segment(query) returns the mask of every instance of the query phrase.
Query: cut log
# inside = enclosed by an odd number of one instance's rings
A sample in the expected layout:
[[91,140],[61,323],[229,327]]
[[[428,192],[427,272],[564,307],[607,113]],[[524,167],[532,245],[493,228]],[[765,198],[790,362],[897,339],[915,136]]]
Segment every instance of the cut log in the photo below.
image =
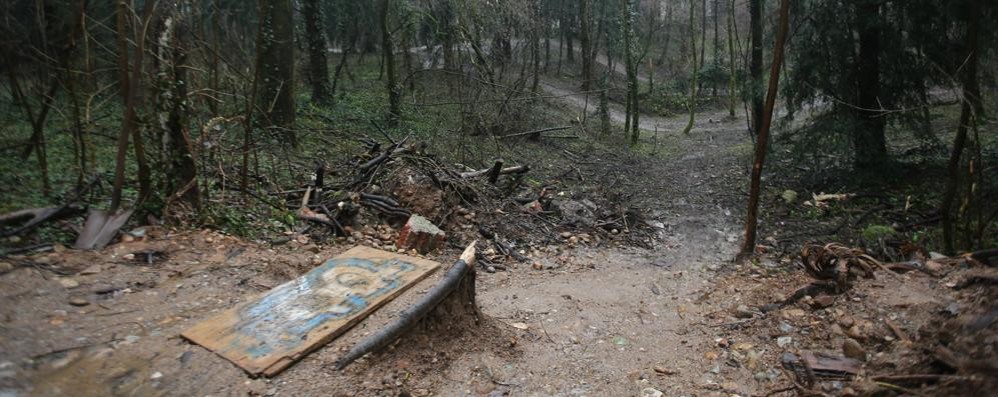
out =
[[412,215],[402,229],[395,245],[400,248],[410,249],[414,249],[422,254],[426,254],[443,245],[446,238],[446,234],[424,217],[417,215]]
[[0,237],[4,237],[21,234],[31,230],[47,221],[77,214],[82,212],[83,208],[77,204],[74,203],[56,207],[36,208],[20,210],[0,215],[0,225],[15,224],[19,224],[19,226],[0,231]]
[[544,132],[564,130],[572,128],[572,126],[561,126],[559,127],[553,127],[535,130],[517,133],[505,135],[498,138],[502,139],[530,135],[533,140],[539,138],[541,133]]
[[[528,172],[530,170],[529,166],[523,165],[515,166],[503,168],[499,170],[499,175],[514,174],[520,174]],[[465,179],[474,178],[486,175],[493,169],[491,168],[486,169],[464,172],[459,174],[460,178]]]
[[436,285],[412,306],[401,313],[397,319],[374,334],[358,343],[347,353],[336,361],[335,365],[336,369],[341,370],[354,361],[367,354],[381,349],[395,341],[444,302],[445,298],[450,298],[463,307],[468,307],[477,314],[474,291],[475,275],[474,269],[476,240],[467,247],[458,260],[441,279],[440,283]]

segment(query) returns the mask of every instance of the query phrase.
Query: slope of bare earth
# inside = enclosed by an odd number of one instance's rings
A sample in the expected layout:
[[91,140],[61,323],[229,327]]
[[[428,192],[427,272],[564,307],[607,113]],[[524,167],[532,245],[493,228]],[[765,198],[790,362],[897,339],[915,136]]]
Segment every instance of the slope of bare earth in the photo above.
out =
[[[718,361],[703,354],[716,343],[703,315],[719,310],[698,300],[710,287],[712,274],[734,254],[738,232],[734,197],[720,194],[743,178],[735,148],[746,143],[738,122],[700,123],[694,135],[680,139],[675,132],[684,120],[649,118],[645,125],[660,132],[662,141],[675,143],[668,159],[641,157],[600,158],[588,153],[577,163],[581,174],[614,179],[615,189],[632,192],[653,233],[642,250],[610,241],[555,244],[531,252],[531,261],[496,273],[478,272],[478,295],[483,317],[479,325],[462,325],[454,333],[421,332],[402,340],[388,351],[368,357],[339,373],[329,366],[343,350],[387,321],[429,288],[442,272],[430,277],[347,333],[273,379],[252,379],[225,360],[178,337],[180,332],[198,321],[248,299],[310,269],[321,260],[348,249],[349,244],[317,245],[302,235],[279,247],[243,241],[211,231],[175,232],[150,227],[141,241],[122,242],[96,253],[65,250],[33,256],[8,258],[1,278],[0,389],[6,395],[316,395],[398,395],[403,391],[412,395],[636,395],[649,386],[670,395],[697,394],[734,381],[745,394],[765,389],[747,376],[734,376],[717,370]],[[431,256],[448,265],[457,255],[456,250]],[[162,252],[148,264],[142,252]],[[581,98],[566,96],[568,107]],[[547,85],[556,94],[567,90]]]

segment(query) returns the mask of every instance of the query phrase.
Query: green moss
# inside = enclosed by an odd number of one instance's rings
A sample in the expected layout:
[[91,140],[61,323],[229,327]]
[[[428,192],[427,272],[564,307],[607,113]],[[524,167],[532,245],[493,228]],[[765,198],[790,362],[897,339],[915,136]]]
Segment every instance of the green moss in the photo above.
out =
[[864,239],[869,241],[873,241],[890,236],[896,233],[895,229],[892,227],[884,225],[878,225],[874,224],[868,226],[864,228],[861,234]]

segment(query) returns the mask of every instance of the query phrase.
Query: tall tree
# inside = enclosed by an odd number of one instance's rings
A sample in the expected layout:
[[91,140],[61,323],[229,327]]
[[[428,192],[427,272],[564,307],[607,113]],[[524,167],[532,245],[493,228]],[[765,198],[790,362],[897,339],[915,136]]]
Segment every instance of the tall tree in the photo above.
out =
[[884,132],[886,120],[881,110],[880,91],[880,23],[881,0],[857,0],[854,9],[858,33],[857,75],[858,79],[858,107],[854,109],[857,119],[853,142],[855,150],[854,162],[857,169],[873,170],[886,159],[886,142]]
[[[694,126],[695,120],[696,105],[698,78],[699,73],[696,46],[695,1],[691,0],[689,14],[689,23],[690,41],[692,60],[692,76],[690,86],[690,92],[687,105],[688,106],[689,116],[687,125],[684,127],[683,134],[689,134]],[[700,46],[703,46],[703,41]]]
[[734,42],[735,18],[735,0],[730,0],[730,6],[727,13],[727,36],[729,55],[729,85],[728,89],[729,109],[729,117],[735,118],[736,95],[735,94],[737,85],[736,60],[736,52]]
[[330,99],[330,90],[325,31],[323,27],[322,7],[319,7],[319,0],[303,0],[303,19],[304,17],[306,39],[309,59],[308,71],[309,75],[309,82],[312,88],[312,99],[319,103],[328,103]]
[[189,42],[188,21],[189,16],[183,8],[174,6],[162,22],[163,27],[159,35],[157,52],[158,70],[156,77],[156,100],[158,128],[163,144],[165,183],[164,193],[171,195],[165,201],[164,216],[169,218],[173,215],[168,211],[171,204],[179,200],[192,209],[199,210],[201,206],[200,192],[197,182],[197,167],[188,128],[189,103],[188,90],[188,55],[186,46]]
[[591,21],[591,0],[579,0],[580,38],[580,42],[582,54],[582,89],[587,91],[591,89],[593,76],[593,50],[590,25]]
[[763,105],[762,90],[763,78],[762,74],[763,38],[762,12],[763,4],[763,0],[749,0],[751,53],[749,66],[750,80],[749,99],[751,107],[751,133],[757,135],[760,129],[763,111]]
[[390,126],[394,126],[398,123],[401,113],[401,88],[398,84],[395,70],[394,47],[392,41],[392,33],[389,20],[391,0],[381,0],[379,10],[379,21],[381,36],[382,61],[384,66],[385,78],[385,84],[389,99],[389,109],[386,118]]
[[292,0],[259,0],[261,38],[258,53],[259,61],[258,78],[261,90],[258,96],[258,105],[264,112],[263,126],[281,129],[284,135],[293,146],[297,144],[294,131],[295,109],[294,90],[295,86],[294,71],[294,33]]
[[761,177],[767,151],[769,133],[775,101],[778,91],[779,77],[783,59],[784,47],[788,30],[789,0],[781,0],[780,6],[779,27],[775,44],[765,105],[755,149],[755,156],[751,176],[749,197],[746,217],[744,241],[739,256],[746,257],[754,252],[757,233],[757,224],[759,200],[761,185]]
[[950,254],[955,254],[954,219],[953,207],[960,178],[960,171],[961,157],[967,142],[968,130],[976,128],[976,120],[979,116],[975,110],[981,107],[980,93],[977,78],[977,71],[979,60],[979,50],[978,46],[980,5],[978,0],[970,0],[967,8],[966,55],[966,62],[960,74],[960,79],[962,87],[961,106],[961,112],[952,150],[947,167],[947,176],[940,209],[943,229],[943,239],[946,252]]
[[637,61],[634,51],[634,42],[633,19],[630,0],[621,0],[621,20],[624,51],[624,58],[627,82],[627,106],[625,126],[625,135],[630,131],[631,144],[633,145],[637,143],[639,136],[639,109],[638,98]]

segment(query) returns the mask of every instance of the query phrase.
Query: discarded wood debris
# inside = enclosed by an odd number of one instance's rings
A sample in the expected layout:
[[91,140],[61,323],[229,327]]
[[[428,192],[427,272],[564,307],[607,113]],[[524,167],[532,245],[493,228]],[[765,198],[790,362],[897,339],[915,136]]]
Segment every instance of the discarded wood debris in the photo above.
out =
[[342,334],[369,314],[436,270],[441,264],[429,260],[400,255],[365,247],[356,247],[328,261],[299,278],[281,285],[246,303],[203,321],[182,333],[183,337],[208,349],[229,360],[252,375],[274,376],[304,356]]
[[397,339],[440,304],[445,298],[454,293],[463,282],[470,282],[473,289],[474,283],[474,278],[468,278],[467,274],[473,274],[475,258],[475,246],[478,241],[474,241],[467,247],[458,260],[446,273],[439,284],[433,287],[428,293],[412,306],[401,313],[396,320],[379,331],[356,345],[346,354],[338,360],[335,365],[337,369],[342,369],[357,359],[369,353],[380,349]]

